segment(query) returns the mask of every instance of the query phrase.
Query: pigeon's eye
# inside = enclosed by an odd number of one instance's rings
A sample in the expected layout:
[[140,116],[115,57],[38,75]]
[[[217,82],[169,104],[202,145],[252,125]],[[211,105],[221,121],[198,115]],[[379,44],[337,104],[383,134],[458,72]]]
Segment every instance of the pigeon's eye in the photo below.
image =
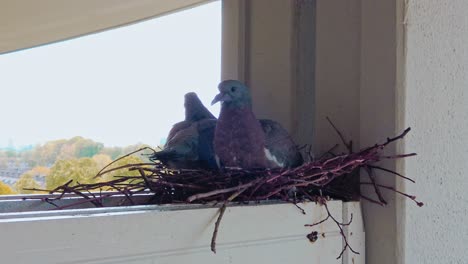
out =
[[236,91],[236,87],[232,86],[234,87],[231,87],[231,92],[235,92]]

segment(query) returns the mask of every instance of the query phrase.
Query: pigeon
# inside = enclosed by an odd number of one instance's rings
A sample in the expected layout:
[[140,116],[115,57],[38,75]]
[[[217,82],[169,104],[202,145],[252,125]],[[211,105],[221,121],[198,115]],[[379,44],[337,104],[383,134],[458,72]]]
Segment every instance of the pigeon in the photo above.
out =
[[[219,165],[215,154],[213,145],[215,129],[217,123],[216,119],[202,103],[195,93],[189,93],[185,95],[185,120],[175,124],[169,133],[167,141],[163,150],[152,155],[149,159],[162,161],[168,167],[174,169],[218,169]],[[301,155],[297,147],[288,133],[279,123],[268,119],[259,119],[265,138],[265,145],[269,155],[266,159],[275,160],[267,164],[268,169],[278,167],[285,168],[296,167],[302,164],[303,160]]]
[[303,158],[297,146],[287,131],[277,122],[272,120],[266,119],[259,119],[260,123],[265,134],[265,143],[267,158],[269,161],[270,159],[269,168],[281,167],[279,168],[292,168],[297,167],[303,164]]
[[163,150],[155,153],[149,158],[152,160],[159,160],[170,169],[217,169],[218,167],[215,157],[212,141],[213,141],[216,123],[217,119],[204,119],[192,123],[187,127],[178,131],[171,139],[167,141]]
[[170,131],[167,138],[167,142],[171,140],[179,131],[189,128],[193,123],[205,119],[215,119],[215,116],[203,105],[201,101],[198,97],[196,93],[190,92],[184,95],[184,100],[185,116],[185,120],[175,124]]
[[285,167],[295,167],[301,165],[303,161],[302,156],[291,138],[285,129],[277,122],[270,120],[257,120],[252,110],[252,102],[249,90],[247,86],[240,82],[235,80],[227,80],[220,83],[218,87],[220,93],[213,99],[212,104],[219,102],[222,104],[220,115],[217,122],[214,135],[213,146],[217,161],[225,167],[237,167],[245,169]]
[[168,167],[174,169],[210,169],[217,168],[212,143],[216,121],[215,117],[201,102],[196,93],[191,92],[184,95],[185,120],[175,124],[169,132],[166,143],[163,150],[155,153],[149,157],[152,161],[159,160]]

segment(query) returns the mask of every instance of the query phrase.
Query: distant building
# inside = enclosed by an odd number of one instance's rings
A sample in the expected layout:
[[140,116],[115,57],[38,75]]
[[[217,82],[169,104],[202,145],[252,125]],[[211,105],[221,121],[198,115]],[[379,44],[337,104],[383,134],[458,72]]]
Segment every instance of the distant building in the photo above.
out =
[[[0,180],[5,183],[9,185],[13,185],[19,179],[22,174],[30,170],[32,168],[25,162],[20,162],[19,164],[14,160],[9,160],[6,167],[0,169]],[[37,177],[35,178],[39,178],[41,177]]]

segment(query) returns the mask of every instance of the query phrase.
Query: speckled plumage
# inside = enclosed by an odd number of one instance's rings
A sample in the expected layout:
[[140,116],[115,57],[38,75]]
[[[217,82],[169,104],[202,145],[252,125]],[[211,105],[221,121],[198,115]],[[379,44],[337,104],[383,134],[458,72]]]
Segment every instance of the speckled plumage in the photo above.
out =
[[228,167],[237,167],[249,169],[254,168],[263,168],[267,167],[267,163],[265,153],[265,136],[259,122],[254,115],[250,107],[235,108],[224,107],[223,105],[216,127],[214,137],[214,148],[215,152],[223,166]]

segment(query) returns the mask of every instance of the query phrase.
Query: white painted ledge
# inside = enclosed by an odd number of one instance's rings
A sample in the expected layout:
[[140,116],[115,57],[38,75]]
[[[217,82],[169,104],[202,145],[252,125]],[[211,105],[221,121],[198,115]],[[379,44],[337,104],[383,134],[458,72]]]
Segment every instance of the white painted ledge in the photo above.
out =
[[[342,247],[342,239],[336,226],[331,220],[312,228],[303,225],[319,221],[326,216],[325,208],[312,203],[301,204],[307,214],[303,215],[296,207],[290,204],[279,203],[228,207],[221,222],[217,242],[217,254],[213,254],[210,250],[211,237],[219,208],[200,208],[200,206],[134,206],[130,212],[125,207],[55,211],[0,214],[0,232],[3,236],[0,241],[1,255],[1,263],[185,263],[353,263],[365,263],[360,256],[345,254],[343,259],[337,260]],[[331,201],[328,205],[330,210],[336,218],[346,221],[353,212],[353,223],[346,231],[353,246],[358,250],[364,250],[364,235],[360,207],[359,203],[343,203],[339,201]],[[320,232],[318,240],[312,244],[305,236],[313,230]]]

